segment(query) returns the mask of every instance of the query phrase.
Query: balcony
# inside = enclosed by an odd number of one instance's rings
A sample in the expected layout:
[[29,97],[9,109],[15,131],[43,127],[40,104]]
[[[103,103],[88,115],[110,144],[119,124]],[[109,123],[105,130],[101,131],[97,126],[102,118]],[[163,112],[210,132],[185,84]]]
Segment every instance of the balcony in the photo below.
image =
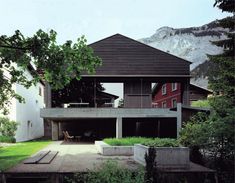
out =
[[81,118],[133,118],[149,118],[153,117],[170,118],[176,118],[180,115],[178,115],[178,111],[171,111],[170,109],[164,108],[96,108],[84,107],[80,107],[78,108],[47,108],[41,109],[40,114],[41,118],[56,119],[65,119],[72,118],[70,119]]

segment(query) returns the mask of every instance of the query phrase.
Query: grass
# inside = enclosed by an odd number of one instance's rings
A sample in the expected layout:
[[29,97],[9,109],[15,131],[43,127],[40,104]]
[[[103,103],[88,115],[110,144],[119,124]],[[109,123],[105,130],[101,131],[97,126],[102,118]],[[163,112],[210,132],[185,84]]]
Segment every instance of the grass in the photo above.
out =
[[37,140],[33,141],[19,143],[15,143],[14,145],[0,148],[0,171],[3,171],[8,169],[19,163],[27,158],[41,149],[45,147],[51,143],[51,141],[41,140]]
[[162,147],[177,147],[179,146],[179,142],[175,139],[165,138],[153,138],[135,137],[125,137],[127,138],[122,138],[118,139],[114,138],[105,138],[103,141],[108,144],[114,146],[133,146],[135,144],[142,144],[147,146]]

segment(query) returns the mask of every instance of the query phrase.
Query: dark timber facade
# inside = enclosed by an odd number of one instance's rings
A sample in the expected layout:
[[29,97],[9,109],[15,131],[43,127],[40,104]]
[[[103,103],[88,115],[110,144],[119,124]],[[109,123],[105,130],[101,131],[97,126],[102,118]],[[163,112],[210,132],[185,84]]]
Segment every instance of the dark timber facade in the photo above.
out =
[[[59,138],[61,121],[80,119],[110,119],[116,123],[116,137],[118,138],[122,137],[123,133],[131,136],[141,134],[140,128],[146,129],[145,123],[146,124],[157,126],[155,132],[151,132],[155,136],[160,136],[160,126],[167,124],[166,119],[170,119],[167,121],[173,121],[175,134],[178,134],[181,123],[181,116],[180,109],[176,112],[169,109],[160,109],[152,108],[152,98],[151,83],[165,83],[176,82],[181,83],[182,98],[181,102],[185,105],[189,105],[189,87],[190,69],[189,71],[190,62],[146,45],[137,41],[116,33],[115,35],[101,40],[89,45],[93,48],[95,55],[99,56],[102,60],[102,66],[98,67],[94,75],[82,74],[82,79],[86,81],[96,82],[123,83],[124,89],[124,108],[111,108],[107,109],[99,108],[73,108],[69,109],[57,108],[50,109],[50,102],[48,102],[47,108],[41,110],[41,117],[50,121],[52,125],[52,139],[56,140]],[[166,125],[165,130],[172,129],[169,125]],[[128,134],[128,127],[130,131],[137,130]],[[50,95],[49,90],[46,94]],[[95,96],[93,100],[97,100]],[[124,127],[127,129],[122,129]]]

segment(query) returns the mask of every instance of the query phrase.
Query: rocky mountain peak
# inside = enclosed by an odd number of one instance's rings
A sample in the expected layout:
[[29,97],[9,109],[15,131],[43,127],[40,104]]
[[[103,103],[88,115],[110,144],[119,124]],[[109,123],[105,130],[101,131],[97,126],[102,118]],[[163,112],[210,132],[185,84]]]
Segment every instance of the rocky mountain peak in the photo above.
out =
[[[199,85],[203,87],[207,87],[207,68],[203,68],[203,64],[208,60],[208,55],[215,55],[223,53],[223,48],[216,46],[211,42],[227,38],[226,34],[229,30],[218,26],[218,21],[214,21],[207,24],[197,27],[181,28],[177,28],[177,29],[165,26],[157,29],[155,33],[149,37],[138,40],[148,45],[177,56],[192,62],[190,68],[196,78],[191,79]],[[208,64],[205,64],[205,67],[208,67]]]

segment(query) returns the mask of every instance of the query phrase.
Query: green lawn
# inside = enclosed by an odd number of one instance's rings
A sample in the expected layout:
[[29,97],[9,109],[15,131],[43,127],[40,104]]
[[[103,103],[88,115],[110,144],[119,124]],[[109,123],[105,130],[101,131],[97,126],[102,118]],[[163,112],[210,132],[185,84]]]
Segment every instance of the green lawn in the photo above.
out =
[[24,142],[20,143],[16,143],[15,145],[6,147],[1,147],[0,150],[0,171],[3,171],[8,169],[12,167],[25,159],[51,143],[51,141],[42,140],[38,141],[35,140],[35,141]]

